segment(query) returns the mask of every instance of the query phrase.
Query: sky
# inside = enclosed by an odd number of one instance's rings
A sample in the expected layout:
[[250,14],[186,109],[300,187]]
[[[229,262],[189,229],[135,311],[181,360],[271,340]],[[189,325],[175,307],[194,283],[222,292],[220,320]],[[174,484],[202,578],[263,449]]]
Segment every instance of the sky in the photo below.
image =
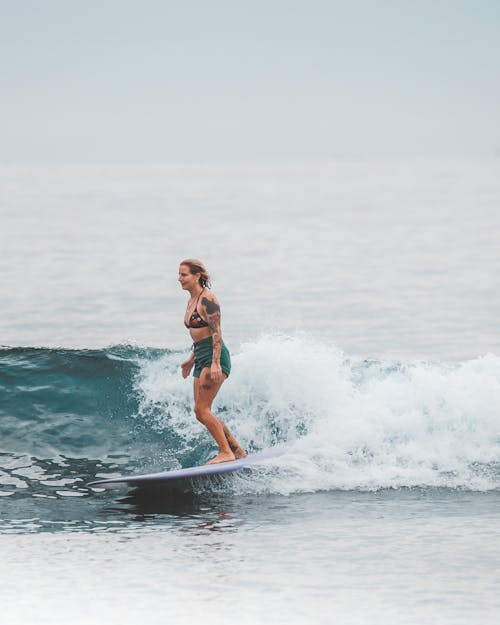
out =
[[496,0],[314,0],[302,1],[290,0],[97,0],[0,0],[0,162],[157,162],[310,161],[340,159],[458,158],[475,159],[500,158],[500,3]]

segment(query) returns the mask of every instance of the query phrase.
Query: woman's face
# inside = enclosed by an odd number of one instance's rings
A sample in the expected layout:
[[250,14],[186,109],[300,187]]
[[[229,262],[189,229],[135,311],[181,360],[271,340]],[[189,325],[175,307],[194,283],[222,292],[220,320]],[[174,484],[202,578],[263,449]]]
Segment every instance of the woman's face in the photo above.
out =
[[186,265],[179,265],[179,275],[178,279],[180,283],[182,288],[186,290],[190,290],[194,288],[199,283],[200,273],[192,274],[190,268]]

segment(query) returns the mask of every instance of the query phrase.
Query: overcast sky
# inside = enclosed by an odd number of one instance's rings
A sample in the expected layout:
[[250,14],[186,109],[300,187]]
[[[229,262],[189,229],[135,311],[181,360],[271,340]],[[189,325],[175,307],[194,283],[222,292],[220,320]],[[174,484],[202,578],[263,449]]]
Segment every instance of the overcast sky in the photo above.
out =
[[338,158],[396,158],[419,157],[488,158],[500,156],[500,2],[496,0],[263,0],[84,0],[0,0],[0,158],[1,162],[43,161],[261,161],[318,160]]

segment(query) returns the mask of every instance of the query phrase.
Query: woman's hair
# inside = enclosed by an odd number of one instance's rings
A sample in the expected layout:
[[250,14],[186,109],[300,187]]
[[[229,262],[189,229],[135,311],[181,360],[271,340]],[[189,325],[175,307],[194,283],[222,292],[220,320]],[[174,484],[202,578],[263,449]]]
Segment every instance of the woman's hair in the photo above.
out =
[[192,258],[181,261],[180,265],[184,265],[189,267],[191,274],[201,274],[199,280],[199,284],[204,288],[210,288],[211,284],[211,279],[209,274],[202,261],[195,259]]

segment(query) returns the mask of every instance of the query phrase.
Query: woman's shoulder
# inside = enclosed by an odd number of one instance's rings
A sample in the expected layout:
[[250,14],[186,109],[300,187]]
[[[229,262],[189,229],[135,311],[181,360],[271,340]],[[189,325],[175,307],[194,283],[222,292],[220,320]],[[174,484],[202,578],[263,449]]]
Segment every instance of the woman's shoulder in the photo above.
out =
[[214,292],[210,290],[205,290],[201,296],[201,303],[207,310],[207,312],[215,312],[214,307],[217,311],[219,308],[219,301]]
[[201,294],[201,299],[203,299],[205,298],[209,300],[217,300],[218,302],[218,299],[214,292],[210,289],[206,288],[205,289]]

